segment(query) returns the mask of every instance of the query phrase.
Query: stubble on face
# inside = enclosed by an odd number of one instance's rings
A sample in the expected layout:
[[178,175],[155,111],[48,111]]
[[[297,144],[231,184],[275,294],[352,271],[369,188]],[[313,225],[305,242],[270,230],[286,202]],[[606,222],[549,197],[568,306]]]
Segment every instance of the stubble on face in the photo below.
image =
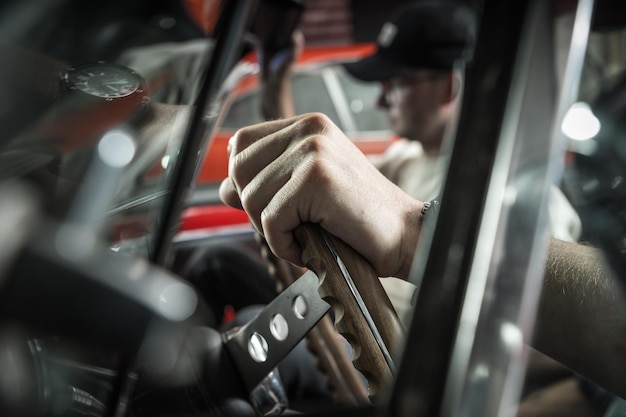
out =
[[387,113],[387,119],[390,127],[398,136],[421,143],[427,153],[437,154],[441,147],[448,119],[447,103],[451,101],[445,95],[445,80],[441,78],[434,78],[426,82],[406,82],[394,88],[393,95],[393,100],[388,100],[384,109]]

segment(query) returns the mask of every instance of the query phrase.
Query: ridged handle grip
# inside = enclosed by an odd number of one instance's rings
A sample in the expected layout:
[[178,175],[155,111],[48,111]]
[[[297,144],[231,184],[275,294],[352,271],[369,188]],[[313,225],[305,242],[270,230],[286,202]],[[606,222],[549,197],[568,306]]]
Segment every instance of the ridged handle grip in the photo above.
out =
[[[398,317],[371,264],[349,246],[339,239],[323,231],[319,226],[312,224],[305,224],[296,229],[295,236],[302,249],[302,260],[307,267],[315,272],[320,281],[318,290],[321,297],[332,306],[335,317],[335,327],[346,338],[353,348],[353,362],[356,368],[363,373],[369,383],[369,396],[373,397],[393,380],[393,370],[389,363],[389,358],[381,348],[375,336],[377,330],[388,352],[393,353],[401,339],[403,331]],[[371,329],[369,323],[351,289],[344,278],[344,274],[335,256],[338,255],[368,311],[376,330]]]

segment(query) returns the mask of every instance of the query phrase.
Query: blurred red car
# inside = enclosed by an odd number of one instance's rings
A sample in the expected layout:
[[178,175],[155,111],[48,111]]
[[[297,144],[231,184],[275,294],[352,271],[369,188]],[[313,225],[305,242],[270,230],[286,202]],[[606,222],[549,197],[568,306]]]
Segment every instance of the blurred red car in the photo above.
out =
[[[295,110],[297,114],[309,112],[321,112],[329,116],[354,142],[364,153],[370,155],[382,153],[394,139],[394,134],[388,129],[384,114],[375,106],[380,87],[375,83],[362,83],[345,72],[339,63],[358,59],[373,52],[374,44],[358,44],[360,45],[313,47],[305,48],[297,63],[291,80]],[[196,188],[182,219],[181,232],[234,224],[247,223],[247,218],[243,212],[222,205],[217,195],[217,186],[227,175],[228,166],[227,145],[229,139],[238,128],[261,122],[259,98],[258,67],[255,54],[250,52],[235,68],[225,86],[225,100],[217,130],[208,147],[197,178]]]
[[[295,70],[292,80],[295,110],[297,114],[315,111],[323,112],[336,122],[355,142],[367,154],[382,152],[388,145],[392,138],[382,114],[376,107],[375,102],[379,87],[375,84],[359,82],[342,71],[338,63],[357,59],[372,52],[375,45],[363,44],[364,45],[308,48],[304,50]],[[198,184],[204,184],[222,180],[227,174],[227,157],[226,148],[228,140],[238,128],[261,122],[259,100],[258,68],[254,54],[249,54],[234,72],[241,71],[247,72],[236,84],[230,93],[225,104],[225,115],[216,134],[212,139],[199,175]]]

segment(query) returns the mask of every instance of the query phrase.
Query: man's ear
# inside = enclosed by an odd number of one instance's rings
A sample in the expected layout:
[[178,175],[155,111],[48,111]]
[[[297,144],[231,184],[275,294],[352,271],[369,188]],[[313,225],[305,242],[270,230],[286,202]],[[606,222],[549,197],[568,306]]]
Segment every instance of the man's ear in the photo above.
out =
[[453,69],[445,74],[440,83],[442,96],[441,97],[443,101],[442,104],[448,104],[452,103],[457,100],[460,95],[462,91],[462,77],[460,71]]
[[451,71],[449,76],[450,94],[450,101],[455,100],[461,94],[463,85],[462,75],[459,70],[456,69]]

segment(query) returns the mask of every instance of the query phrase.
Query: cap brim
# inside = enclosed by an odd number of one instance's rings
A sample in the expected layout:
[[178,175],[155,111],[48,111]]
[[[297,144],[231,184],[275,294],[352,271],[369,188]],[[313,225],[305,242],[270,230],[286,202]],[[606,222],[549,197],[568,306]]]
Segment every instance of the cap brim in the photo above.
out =
[[384,81],[393,78],[409,74],[415,71],[416,69],[401,66],[395,63],[391,63],[387,60],[382,58],[377,54],[373,54],[358,61],[342,64],[346,71],[356,78],[365,81]]

